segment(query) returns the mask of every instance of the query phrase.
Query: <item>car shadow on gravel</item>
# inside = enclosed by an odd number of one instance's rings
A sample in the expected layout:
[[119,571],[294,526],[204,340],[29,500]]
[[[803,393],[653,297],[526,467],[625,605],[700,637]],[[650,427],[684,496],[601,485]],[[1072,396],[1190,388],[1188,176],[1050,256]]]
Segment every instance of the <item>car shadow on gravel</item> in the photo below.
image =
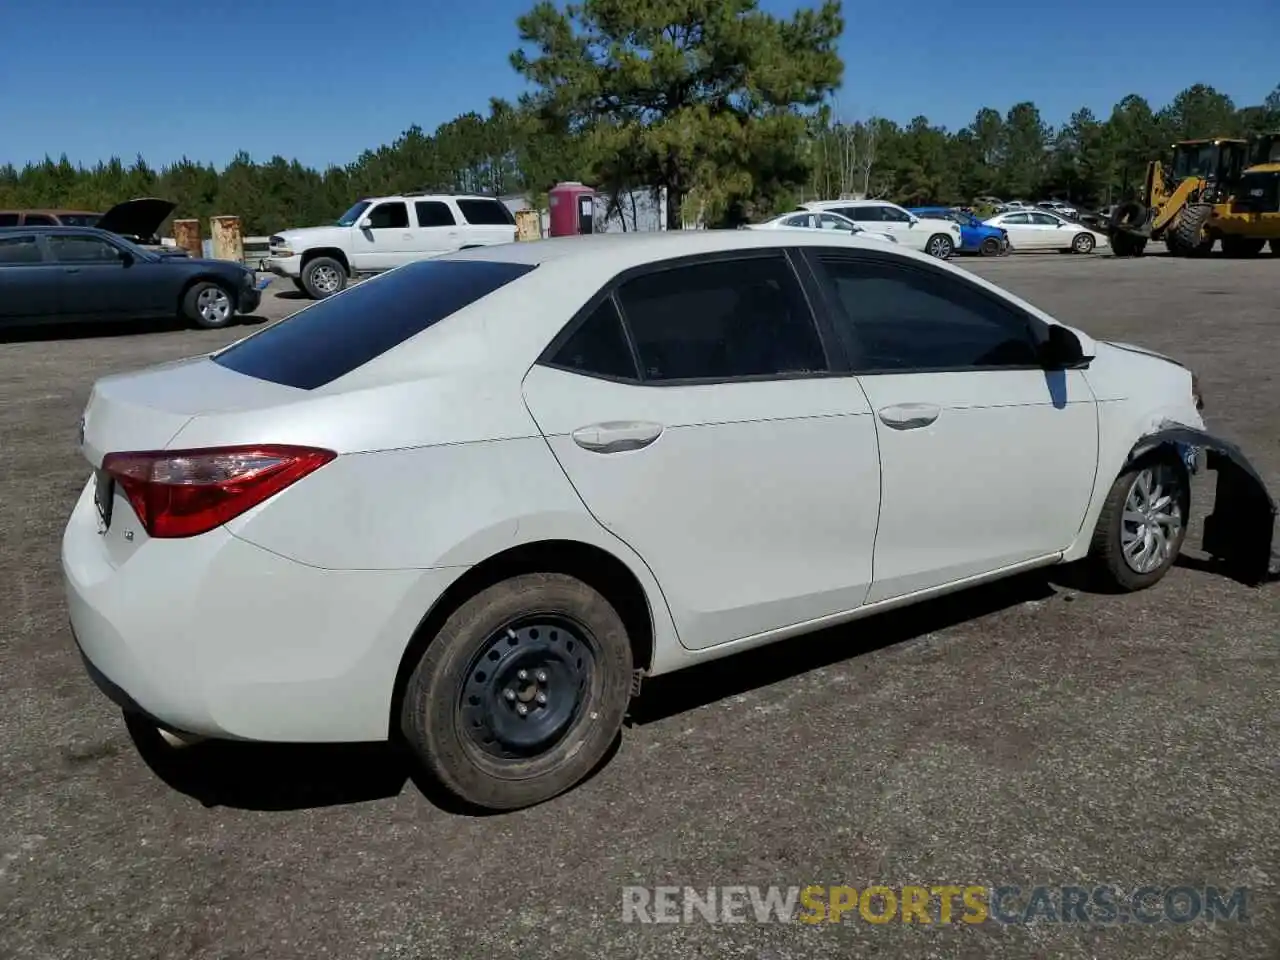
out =
[[[262,811],[286,811],[374,801],[394,797],[412,782],[428,801],[446,812],[462,815],[485,815],[456,801],[421,771],[400,744],[284,745],[208,741],[175,751],[156,735],[146,736],[131,728],[135,747],[154,774],[171,787],[207,805]],[[787,640],[649,681],[628,717],[627,726],[650,723],[823,667],[1028,602],[1058,595],[1041,570],[824,631]],[[590,776],[607,767],[622,740],[621,736]]]
[[1026,603],[1059,595],[1042,569],[831,628],[768,645],[647,681],[629,716],[629,724],[646,724],[847,660]]

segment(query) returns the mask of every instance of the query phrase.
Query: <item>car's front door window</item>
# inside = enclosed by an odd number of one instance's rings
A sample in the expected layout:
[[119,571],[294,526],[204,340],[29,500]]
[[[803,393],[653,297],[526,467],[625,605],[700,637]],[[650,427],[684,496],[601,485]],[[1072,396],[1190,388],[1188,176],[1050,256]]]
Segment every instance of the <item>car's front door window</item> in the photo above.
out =
[[1026,318],[1007,310],[956,281],[935,273],[884,261],[868,261],[823,257],[822,262],[842,311],[841,316],[860,372],[872,371],[969,369],[997,366],[1037,366],[1037,350]]
[[119,249],[98,237],[86,236],[53,235],[48,238],[49,246],[55,260],[60,263],[82,265],[120,265],[122,261]]
[[409,224],[408,210],[405,202],[385,202],[378,205],[368,214],[368,218],[371,222],[370,229],[374,230],[407,228]]

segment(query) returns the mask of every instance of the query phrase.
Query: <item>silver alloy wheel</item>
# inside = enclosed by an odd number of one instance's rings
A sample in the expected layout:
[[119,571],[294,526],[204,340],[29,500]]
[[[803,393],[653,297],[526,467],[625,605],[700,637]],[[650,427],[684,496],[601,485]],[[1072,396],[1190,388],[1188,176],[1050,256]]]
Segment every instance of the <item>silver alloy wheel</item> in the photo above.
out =
[[936,258],[945,258],[949,252],[949,241],[943,237],[939,236],[933,238],[929,243],[927,252]]
[[338,290],[341,280],[338,270],[326,265],[321,265],[313,270],[311,277],[312,284],[323,293],[330,294]]
[[197,309],[200,316],[204,321],[213,324],[223,324],[230,318],[232,311],[231,300],[227,293],[219,287],[211,286],[200,291],[197,298]]
[[1095,242],[1091,234],[1083,233],[1078,234],[1073,244],[1075,249],[1079,253],[1089,253],[1094,249]]
[[1120,536],[1122,552],[1126,565],[1137,574],[1148,574],[1154,572],[1170,561],[1177,546],[1183,526],[1181,478],[1174,467],[1162,464],[1143,469],[1134,479],[1126,498],[1121,520]]

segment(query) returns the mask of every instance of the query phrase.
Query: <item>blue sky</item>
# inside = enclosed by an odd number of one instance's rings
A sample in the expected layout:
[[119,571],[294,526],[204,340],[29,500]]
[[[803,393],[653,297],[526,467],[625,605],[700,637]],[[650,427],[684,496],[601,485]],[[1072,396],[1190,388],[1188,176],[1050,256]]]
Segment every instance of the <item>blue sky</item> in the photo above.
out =
[[[277,153],[317,166],[349,161],[416,123],[428,131],[461,112],[486,109],[489,96],[517,97],[523,86],[506,59],[517,43],[514,21],[530,0],[0,0],[0,162],[22,163],[65,152],[75,163],[140,153],[157,166],[184,156],[223,165],[241,148],[262,161]],[[840,109],[851,118],[875,113],[904,123],[920,113],[953,129],[964,126],[984,104],[1003,110],[1019,100],[1036,101],[1048,123],[1060,123],[1083,104],[1104,115],[1121,96],[1135,91],[1160,106],[1191,82],[1210,83],[1244,105],[1260,102],[1280,81],[1280,0],[1242,0],[1207,6],[1200,0],[1163,0],[1157,5],[1120,0],[845,0],[846,31],[841,45],[846,69]],[[1227,31],[1218,43],[1188,39],[1196,22]],[[792,11],[796,0],[761,0],[768,10]]]

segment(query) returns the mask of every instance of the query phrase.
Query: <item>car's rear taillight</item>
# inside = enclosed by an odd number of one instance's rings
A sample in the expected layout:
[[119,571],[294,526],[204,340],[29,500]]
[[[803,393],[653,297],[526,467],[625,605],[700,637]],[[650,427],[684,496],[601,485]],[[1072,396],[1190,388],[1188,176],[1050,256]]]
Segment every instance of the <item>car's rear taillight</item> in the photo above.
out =
[[336,458],[334,451],[304,447],[270,444],[202,449],[112,453],[105,456],[102,467],[120,486],[149,536],[156,538],[179,538],[197,535],[219,527]]

